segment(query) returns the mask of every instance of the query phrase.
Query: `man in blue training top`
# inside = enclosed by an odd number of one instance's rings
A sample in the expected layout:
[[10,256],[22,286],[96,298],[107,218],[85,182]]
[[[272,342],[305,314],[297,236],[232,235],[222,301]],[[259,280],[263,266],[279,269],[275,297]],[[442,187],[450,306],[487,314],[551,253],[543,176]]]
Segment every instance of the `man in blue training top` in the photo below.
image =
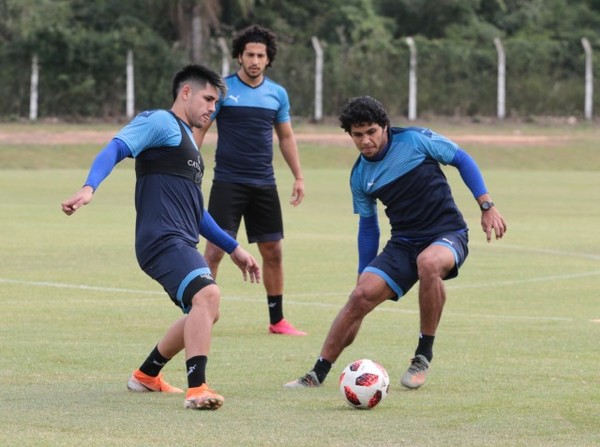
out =
[[[358,246],[359,258],[358,281],[347,302],[333,322],[313,369],[303,376],[284,385],[288,388],[316,387],[321,385],[342,351],[353,342],[365,316],[377,306],[388,299],[398,301],[419,280],[420,333],[414,357],[400,382],[407,388],[415,389],[424,384],[433,358],[433,344],[446,297],[443,280],[456,277],[468,254],[468,231],[467,226],[452,196],[450,188],[439,164],[455,166],[482,210],[481,224],[489,243],[494,232],[496,239],[502,238],[507,228],[503,218],[492,202],[479,169],[473,159],[453,142],[428,129],[416,127],[404,128],[392,128],[386,111],[381,103],[367,95],[350,99],[342,108],[339,118],[341,126],[350,135],[360,154],[351,171],[350,183],[353,199],[354,212],[359,215]],[[380,234],[376,206],[377,199],[385,206],[391,229],[391,237],[382,252],[377,254]]]
[[[227,97],[220,98],[213,118],[217,120],[218,133],[213,184],[211,190],[208,210],[220,226],[235,238],[243,216],[248,242],[257,244],[262,260],[263,281],[266,290],[270,324],[269,332],[273,334],[302,335],[307,334],[297,329],[284,318],[283,303],[284,278],[282,256],[283,223],[282,212],[275,180],[273,165],[273,127],[277,134],[280,150],[294,177],[290,203],[295,207],[300,204],[304,196],[304,183],[298,151],[290,119],[290,106],[286,89],[265,76],[265,70],[273,64],[277,50],[275,35],[270,30],[257,26],[251,26],[238,33],[232,44],[232,55],[240,65],[238,72],[225,78],[228,90]],[[208,240],[204,255],[215,279],[224,252]],[[200,146],[209,126],[196,130],[195,135]]]
[[243,273],[244,280],[250,277],[251,282],[260,281],[260,269],[255,259],[216,224],[204,207],[201,185],[204,169],[203,160],[193,138],[192,128],[207,125],[220,94],[224,96],[226,89],[218,74],[202,66],[190,64],[177,73],[173,80],[172,92],[174,101],[171,110],[154,110],[141,113],[125,126],[95,158],[84,186],[70,198],[61,203],[63,212],[70,216],[82,206],[90,202],[99,185],[110,173],[115,165],[127,157],[135,158],[136,181],[135,204],[137,213],[135,246],[138,263],[144,272],[161,284],[172,300],[186,314],[172,325],[141,366],[131,376],[127,385],[130,391],[180,393],[184,391],[165,382],[161,370],[167,362],[181,350],[185,349],[188,389],[184,402],[185,409],[216,410],[223,404],[224,398],[207,387],[205,371],[213,326],[219,316],[220,291],[205,260],[197,249],[200,235],[222,248]]

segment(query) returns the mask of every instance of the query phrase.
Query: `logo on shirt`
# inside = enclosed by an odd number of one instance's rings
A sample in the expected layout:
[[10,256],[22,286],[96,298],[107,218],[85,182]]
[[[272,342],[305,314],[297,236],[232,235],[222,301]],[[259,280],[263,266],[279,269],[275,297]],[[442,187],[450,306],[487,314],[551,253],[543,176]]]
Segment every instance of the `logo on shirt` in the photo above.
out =
[[233,96],[234,95],[230,95],[229,94],[228,99],[230,98],[231,99],[237,104],[241,95]]
[[375,183],[374,181],[370,181],[372,182],[367,182],[367,189],[371,189]]

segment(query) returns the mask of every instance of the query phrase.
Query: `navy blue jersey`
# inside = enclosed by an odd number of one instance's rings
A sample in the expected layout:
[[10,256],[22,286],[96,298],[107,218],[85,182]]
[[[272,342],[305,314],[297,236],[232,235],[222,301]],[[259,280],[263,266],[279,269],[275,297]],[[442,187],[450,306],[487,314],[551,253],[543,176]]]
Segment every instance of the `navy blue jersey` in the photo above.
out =
[[276,185],[273,167],[273,125],[290,121],[290,105],[286,90],[280,85],[265,77],[260,86],[252,87],[244,83],[236,73],[225,78],[227,86],[227,97],[220,99],[213,117],[217,120],[218,138],[215,161],[214,179],[219,181],[259,185]]
[[384,155],[379,161],[372,161],[360,155],[351,172],[350,183],[353,199],[354,212],[364,217],[372,216],[377,213],[376,204],[378,200],[386,207],[385,211],[391,226],[392,238],[411,239],[429,238],[442,233],[466,229],[467,225],[452,196],[450,187],[440,167],[440,163],[445,165],[451,162],[459,149],[457,145],[440,135],[428,129],[415,127],[409,128],[391,128],[389,134],[389,142]]
[[[135,158],[138,171],[135,200],[137,213],[136,226],[136,252],[141,268],[169,246],[183,243],[194,247],[199,243],[200,226],[204,205],[199,182],[203,168],[202,159],[193,138],[191,128],[165,109],[141,113],[115,136],[126,143]],[[139,169],[138,158],[143,165],[143,169]]]

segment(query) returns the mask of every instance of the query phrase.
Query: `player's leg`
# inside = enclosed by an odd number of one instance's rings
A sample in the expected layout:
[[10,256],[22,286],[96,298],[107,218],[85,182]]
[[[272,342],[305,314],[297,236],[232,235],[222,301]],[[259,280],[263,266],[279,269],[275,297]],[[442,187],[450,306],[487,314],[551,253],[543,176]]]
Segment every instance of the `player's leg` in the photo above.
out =
[[466,234],[452,233],[436,240],[417,256],[417,268],[419,281],[420,334],[415,354],[408,369],[401,379],[401,384],[408,388],[417,389],[425,383],[433,356],[433,345],[442,314],[446,299],[446,294],[443,280],[457,276],[459,267],[464,261],[468,253]]
[[[265,289],[268,295],[283,295],[284,279],[282,257],[282,240],[275,240],[277,241],[259,242],[258,241],[257,246],[261,255],[262,261],[263,281]],[[275,323],[281,319],[283,315],[275,321]]]
[[128,382],[128,387],[131,391],[144,392],[153,391],[157,392],[178,393],[182,393],[182,390],[169,384],[165,381],[161,372],[166,363],[184,348],[183,329],[187,316],[183,316],[170,326],[167,332],[152,351],[138,370],[134,371]]
[[245,224],[249,242],[256,242],[262,259],[263,282],[266,290],[269,315],[269,332],[273,334],[292,335],[306,335],[306,333],[297,329],[284,317],[283,306],[284,278],[282,238],[283,240],[283,224],[281,207],[276,187],[257,187],[252,189],[252,201],[244,216]]
[[211,343],[212,328],[218,319],[219,315],[220,291],[215,283],[206,286],[194,294],[191,303],[191,309],[185,322],[184,333],[186,365],[188,380],[188,389],[184,403],[185,408],[205,410],[216,410],[222,406],[225,399],[208,387],[206,377],[206,366]]
[[[212,327],[218,318],[220,294],[206,262],[195,247],[174,240],[158,257],[148,260],[140,260],[141,267],[147,274],[161,284],[172,300],[186,315],[171,325],[155,350],[173,355],[185,347],[188,373],[188,390],[184,404],[186,408],[207,409],[217,409],[223,404],[223,398],[209,389],[206,384],[205,370],[211,341]],[[159,371],[165,363],[153,362]],[[166,391],[162,389],[154,391]]]
[[344,349],[350,345],[354,340],[366,315],[383,302],[395,295],[388,285],[382,277],[373,273],[365,272],[359,278],[357,285],[351,293],[348,301],[340,311],[334,320],[321,350],[320,357],[326,359],[332,363],[335,362]]
[[307,333],[296,329],[289,321],[284,318],[283,309],[283,296],[284,278],[282,258],[282,243],[279,239],[278,241],[261,242],[257,243],[262,259],[263,282],[267,295],[267,299],[269,314],[269,332],[273,334],[292,335],[301,336]]
[[[243,185],[238,185],[230,183],[214,181],[210,193],[208,211],[218,225],[235,239],[240,224],[242,215],[248,203],[248,196],[244,189]],[[211,271],[213,278],[217,278],[218,270],[220,263],[226,253],[210,241],[207,241],[205,246],[204,257]]]
[[218,269],[221,261],[226,253],[217,246],[209,241],[207,241],[205,246],[204,255],[205,258],[213,276],[216,278],[218,273]]
[[383,302],[397,295],[380,275],[364,271],[360,276],[357,285],[352,292],[348,301],[338,313],[331,326],[321,350],[320,356],[312,369],[304,376],[294,381],[287,383],[284,387],[291,388],[314,387],[323,383],[333,364],[346,347],[350,345],[354,340],[366,315]]
[[295,388],[319,386],[334,362],[346,346],[353,342],[365,315],[382,302],[388,299],[396,301],[406,294],[417,281],[417,272],[415,264],[416,250],[413,245],[404,241],[388,241],[382,252],[367,266],[360,276],[357,285],[353,291],[349,301],[339,313],[332,325],[321,351],[321,355],[310,372],[295,381],[283,385],[288,388]]
[[[446,299],[445,286],[443,280],[455,265],[455,261],[453,253],[446,247],[439,245],[431,245],[420,254],[417,258],[417,267],[419,275],[419,297],[420,319],[420,329],[422,334],[426,335],[435,336],[442,314]],[[426,355],[430,361],[434,354],[430,352],[419,352]]]
[[[139,368],[133,372],[128,381],[127,386],[129,390],[139,392],[171,392],[183,393],[182,389],[172,386],[165,381],[161,372],[165,365],[184,347],[183,330],[187,314],[173,323]],[[164,250],[163,254],[157,259],[139,259],[140,266],[145,273],[161,284],[177,306],[175,296],[178,285],[181,281],[182,274],[174,271],[172,267],[179,260],[179,250],[175,245]]]
[[186,317],[182,317],[173,324],[161,340],[150,353],[146,359],[138,369],[133,372],[128,381],[127,387],[130,391],[139,392],[153,392],[182,393],[183,390],[169,384],[165,381],[161,370],[183,347],[183,327]]

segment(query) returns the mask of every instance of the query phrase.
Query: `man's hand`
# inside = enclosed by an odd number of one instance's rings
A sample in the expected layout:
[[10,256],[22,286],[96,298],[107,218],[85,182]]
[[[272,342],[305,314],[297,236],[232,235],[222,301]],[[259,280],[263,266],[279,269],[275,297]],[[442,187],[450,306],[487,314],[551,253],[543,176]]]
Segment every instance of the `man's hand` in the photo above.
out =
[[83,206],[87,204],[92,200],[94,191],[90,186],[84,186],[76,193],[70,198],[61,203],[62,210],[65,214],[69,216],[73,214],[78,209]]
[[304,180],[301,178],[295,180],[290,200],[290,204],[295,207],[301,203],[305,195],[304,190]]
[[247,281],[249,275],[251,283],[259,283],[261,278],[261,274],[260,267],[254,257],[239,245],[238,245],[234,251],[230,255],[231,259],[238,267],[242,271],[243,275],[244,281]]
[[495,206],[487,210],[482,212],[481,223],[482,228],[486,235],[487,241],[490,242],[492,238],[492,232],[495,232],[495,239],[501,239],[507,230],[506,224],[502,216]]

